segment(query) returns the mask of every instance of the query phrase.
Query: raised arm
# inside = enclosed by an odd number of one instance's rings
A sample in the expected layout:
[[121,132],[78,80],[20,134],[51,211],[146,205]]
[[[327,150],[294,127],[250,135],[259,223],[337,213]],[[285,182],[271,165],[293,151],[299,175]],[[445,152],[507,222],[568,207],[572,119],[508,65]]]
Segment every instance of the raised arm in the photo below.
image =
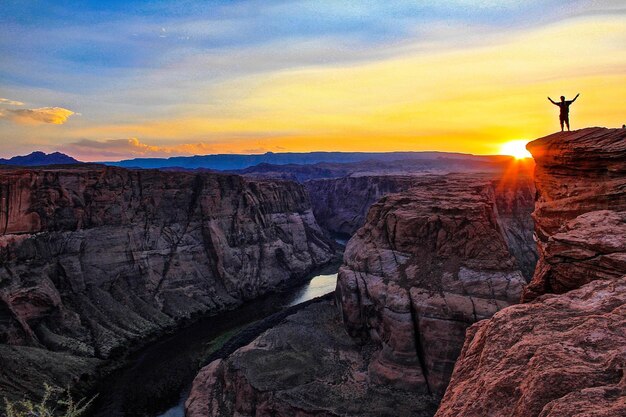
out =
[[572,103],[579,97],[580,93],[579,93],[574,97],[575,98],[571,100],[571,104]]
[[559,105],[557,103],[553,101],[549,96],[548,99],[552,104],[557,105]]

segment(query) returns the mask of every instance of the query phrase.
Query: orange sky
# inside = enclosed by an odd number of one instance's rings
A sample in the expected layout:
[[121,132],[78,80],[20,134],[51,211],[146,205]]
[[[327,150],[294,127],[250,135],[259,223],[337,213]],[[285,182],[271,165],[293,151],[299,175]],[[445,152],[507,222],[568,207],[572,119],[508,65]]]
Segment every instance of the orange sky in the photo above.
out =
[[[626,122],[626,19],[623,11],[569,17],[539,25],[523,25],[504,31],[478,25],[432,24],[430,42],[420,42],[417,35],[386,46],[386,51],[343,62],[288,65],[208,79],[203,78],[199,69],[212,64],[200,55],[183,56],[129,78],[123,88],[84,94],[57,90],[52,85],[45,88],[11,85],[0,90],[6,100],[25,101],[23,105],[0,104],[0,134],[4,141],[0,153],[6,156],[29,149],[60,150],[84,160],[113,160],[129,157],[224,153],[245,153],[328,150],[359,151],[435,150],[487,154],[497,154],[505,141],[530,140],[558,130],[558,109],[547,101],[547,94],[557,101],[561,93],[570,98],[581,92],[581,96],[571,109],[572,127],[619,126]],[[325,40],[309,41],[296,39],[286,44],[292,48],[323,49]],[[261,47],[273,52],[286,46],[274,39]],[[150,100],[167,102],[174,95],[177,99],[156,107]],[[242,56],[254,53],[249,49],[243,49]]]

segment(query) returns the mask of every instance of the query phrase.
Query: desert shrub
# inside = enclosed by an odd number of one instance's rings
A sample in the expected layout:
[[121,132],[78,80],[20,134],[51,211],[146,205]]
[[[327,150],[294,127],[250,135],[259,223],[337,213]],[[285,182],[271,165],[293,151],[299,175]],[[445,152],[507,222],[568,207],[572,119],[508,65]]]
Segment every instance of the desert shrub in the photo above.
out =
[[78,401],[74,401],[70,392],[69,388],[65,390],[53,387],[44,383],[44,395],[40,402],[34,402],[28,399],[12,402],[5,398],[5,411],[2,417],[78,417],[83,415],[92,403],[95,397],[89,400],[83,399]]

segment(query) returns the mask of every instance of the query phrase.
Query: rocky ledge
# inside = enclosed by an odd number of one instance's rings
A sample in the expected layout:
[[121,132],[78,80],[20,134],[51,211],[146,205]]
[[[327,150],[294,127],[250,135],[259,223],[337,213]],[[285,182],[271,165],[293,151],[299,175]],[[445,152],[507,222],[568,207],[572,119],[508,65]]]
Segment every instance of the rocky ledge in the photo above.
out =
[[336,301],[340,314],[328,303],[313,306],[289,318],[228,358],[211,363],[196,378],[187,407],[188,417],[208,416],[431,416],[446,386],[456,358],[463,344],[465,328],[517,301],[526,282],[514,247],[532,246],[530,230],[516,230],[520,225],[531,226],[532,190],[527,179],[509,181],[486,175],[462,176],[426,176],[419,185],[406,192],[387,196],[371,207],[365,224],[348,243],[338,281]]
[[536,180],[538,199],[534,215],[540,256],[535,274],[524,295],[525,304],[506,308],[494,316],[471,327],[450,383],[436,417],[456,416],[559,417],[588,416],[605,417],[626,415],[626,283],[626,216],[626,129],[591,128],[569,133],[558,133],[530,143],[528,147],[537,161]]
[[626,377],[624,373],[626,362],[626,277],[613,280],[598,280],[563,295],[545,295],[530,303],[513,306],[503,310],[489,320],[482,321],[469,329],[461,357],[456,365],[453,378],[436,417],[482,417],[486,416],[529,417],[570,417],[579,416],[610,417],[626,415]]
[[335,236],[352,236],[365,222],[370,206],[387,195],[408,191],[414,188],[446,188],[448,184],[463,180],[469,175],[470,178],[482,178],[486,181],[492,179],[500,226],[509,247],[525,277],[532,277],[537,259],[537,255],[532,236],[533,232],[533,223],[530,214],[533,210],[535,192],[531,169],[533,164],[522,161],[509,165],[506,175],[453,174],[445,175],[387,175],[375,176],[367,175],[328,179],[311,180],[304,183],[310,195],[314,214],[321,227]]
[[626,129],[588,128],[569,133],[557,133],[529,143],[528,148],[536,160],[535,179],[538,197],[534,214],[535,227],[540,258],[532,281],[524,293],[524,300],[528,301],[544,293],[563,293],[596,279],[614,279],[626,274],[626,224],[623,219],[626,214]]
[[[178,173],[154,171],[138,171],[98,166],[75,166],[35,169],[0,169],[0,352],[0,391],[7,396],[20,395],[41,388],[41,379],[48,379],[62,385],[87,377],[99,361],[123,354],[130,346],[160,334],[198,315],[218,313],[292,282],[333,258],[333,250],[316,223],[305,188],[293,182],[247,180],[236,175]],[[27,380],[29,366],[43,370],[38,381]],[[67,366],[43,366],[46,362],[63,363]],[[17,372],[12,375],[4,374],[11,369]]]

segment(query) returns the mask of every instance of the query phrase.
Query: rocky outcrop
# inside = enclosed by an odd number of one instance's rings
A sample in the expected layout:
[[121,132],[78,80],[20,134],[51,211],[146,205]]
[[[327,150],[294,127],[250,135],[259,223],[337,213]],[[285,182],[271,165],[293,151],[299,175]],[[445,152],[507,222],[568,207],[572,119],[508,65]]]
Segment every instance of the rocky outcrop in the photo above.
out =
[[414,391],[370,384],[366,375],[372,347],[361,346],[348,336],[342,327],[337,308],[332,301],[319,301],[290,316],[279,325],[267,331],[249,345],[238,350],[228,358],[215,361],[201,371],[195,379],[192,390],[186,404],[187,417],[226,416],[250,417],[255,416],[323,417],[339,416],[380,417],[396,417],[402,415],[421,417],[433,416],[436,405],[432,398]]
[[[413,187],[408,191],[387,196],[371,207],[365,224],[348,243],[338,281],[336,301],[340,316],[329,305],[319,304],[289,318],[231,356],[211,363],[196,378],[187,406],[188,416],[395,416],[430,416],[447,383],[457,356],[463,344],[465,329],[472,324],[519,300],[525,281],[520,264],[513,253],[532,237],[529,231],[514,230],[516,226],[531,224],[529,207],[534,191],[527,178],[511,182],[485,175],[464,176],[450,175],[406,179]],[[529,219],[514,219],[519,215]]]
[[333,251],[315,221],[306,192],[302,186],[291,182],[250,181],[235,175],[175,173],[136,171],[100,166],[0,171],[0,343],[66,353],[80,357],[107,359],[121,354],[132,344],[146,340],[198,315],[219,312],[266,293],[305,275],[314,268],[331,260]]
[[[381,176],[354,176],[341,178],[306,181],[305,185],[311,197],[313,211],[319,225],[332,235],[350,237],[364,224],[370,206],[385,196],[406,191],[414,188],[435,187],[440,186],[445,188],[447,183],[461,180],[465,177],[456,173],[444,176],[428,175],[396,176],[389,175]],[[500,225],[509,247],[525,277],[530,278],[533,273],[537,258],[536,248],[533,239],[533,223],[530,214],[534,208],[534,185],[530,169],[532,165],[520,162],[509,166],[510,170],[502,176],[471,174],[473,178],[494,178],[493,183]]]
[[537,161],[536,180],[538,198],[534,215],[540,258],[533,279],[523,295],[527,303],[504,309],[489,320],[482,321],[469,329],[463,351],[455,367],[453,376],[436,417],[456,416],[475,417],[491,416],[526,417],[618,416],[626,414],[626,263],[626,212],[626,130],[591,128],[569,133],[558,133],[530,143],[528,147]]
[[597,280],[564,295],[545,295],[530,303],[509,307],[496,314],[492,319],[483,321],[470,328],[461,356],[455,368],[454,375],[436,417],[482,417],[486,416],[529,417],[619,416],[626,415],[626,305],[626,277],[613,280]]
[[496,186],[489,180],[478,178],[444,177],[443,182],[413,189],[409,192],[386,197],[371,207],[366,223],[348,243],[338,278],[337,294],[346,328],[351,336],[374,343],[378,347],[368,368],[368,378],[378,384],[407,388],[437,396],[443,394],[462,346],[466,328],[475,322],[489,317],[499,310],[518,301],[526,282],[507,242],[497,207]]
[[626,129],[589,128],[569,133],[559,133],[531,142],[528,146],[536,161],[535,178],[538,196],[534,216],[540,259],[534,276],[524,295],[524,300],[529,301],[542,294],[549,293],[563,293],[581,286],[595,279],[614,279],[626,274],[626,225],[624,218],[626,211]]

